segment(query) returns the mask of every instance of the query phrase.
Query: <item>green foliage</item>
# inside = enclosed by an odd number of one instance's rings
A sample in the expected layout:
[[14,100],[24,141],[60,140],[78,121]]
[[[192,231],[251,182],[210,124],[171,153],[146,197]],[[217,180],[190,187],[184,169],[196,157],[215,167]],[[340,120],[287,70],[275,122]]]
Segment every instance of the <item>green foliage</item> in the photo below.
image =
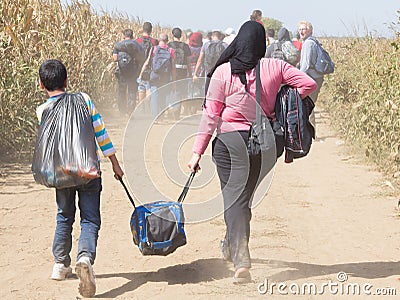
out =
[[324,46],[330,53],[336,65],[335,73],[327,77],[324,86],[326,97],[321,97],[329,111],[336,127],[351,143],[356,145],[374,162],[383,170],[389,174],[399,174],[400,170],[400,45],[400,39],[391,40],[366,37],[364,38],[349,38],[324,41]]
[[275,30],[275,35],[276,35],[281,27],[282,27],[283,23],[281,21],[271,18],[262,18],[262,21],[266,30],[271,28]]

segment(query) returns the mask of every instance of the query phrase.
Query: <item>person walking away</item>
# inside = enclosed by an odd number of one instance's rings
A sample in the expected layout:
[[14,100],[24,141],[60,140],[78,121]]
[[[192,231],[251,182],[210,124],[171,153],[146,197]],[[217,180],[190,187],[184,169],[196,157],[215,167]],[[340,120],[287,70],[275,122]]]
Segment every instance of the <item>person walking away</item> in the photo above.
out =
[[130,29],[125,29],[122,33],[122,40],[115,45],[112,56],[114,62],[117,62],[116,74],[118,81],[118,107],[121,114],[131,113],[135,109],[136,103],[136,95],[138,87],[137,78],[145,60],[145,56],[143,48],[133,39],[133,31]]
[[255,10],[253,10],[252,14],[250,16],[250,20],[258,22],[262,25],[264,26],[263,22],[262,21],[262,11],[257,9]]
[[[197,80],[191,80],[189,83],[189,89],[190,93],[189,96],[190,100],[190,104],[186,105],[185,108],[187,108],[187,114],[194,114],[197,110],[201,108],[202,100],[204,97],[204,82]],[[203,44],[203,37],[201,32],[193,32],[189,39],[189,46],[191,53],[189,60],[190,66],[190,74],[192,78],[195,73],[197,63]],[[200,64],[198,71],[198,77],[204,77],[204,64]]]
[[[314,103],[316,104],[320,90],[322,86],[324,79],[324,75],[318,72],[313,68],[317,60],[318,55],[317,50],[318,45],[316,43],[313,39],[316,39],[312,36],[313,32],[313,27],[311,23],[307,21],[300,21],[298,25],[298,31],[302,40],[303,40],[301,53],[300,60],[300,70],[310,76],[317,84],[317,88],[310,96]],[[315,130],[315,136],[316,134],[316,126],[315,115],[314,110],[310,116],[310,120]]]
[[[174,49],[175,55],[176,83],[176,93],[174,94],[173,101],[176,102],[180,102],[181,99],[188,99],[188,85],[187,78],[191,77],[190,66],[190,61],[191,51],[188,45],[181,41],[182,34],[182,30],[176,26],[172,31],[173,41],[168,43],[168,47]],[[181,107],[180,103],[173,106],[168,112],[173,114],[173,119],[177,120],[179,118]]]
[[167,98],[173,89],[168,87],[161,88],[165,85],[176,80],[175,56],[175,52],[173,48],[168,47],[168,35],[165,33],[161,33],[159,37],[159,43],[157,46],[153,46],[149,55],[142,68],[142,74],[149,66],[151,71],[150,74],[151,107],[152,118],[155,120],[159,117],[160,113],[166,109]]
[[[190,67],[190,73],[192,77],[193,77],[195,73],[196,67],[201,51],[203,44],[203,38],[201,32],[193,32],[189,40],[189,46],[191,53],[191,55],[189,59]],[[204,64],[200,64],[197,73],[199,77],[203,77],[205,72],[204,68]]]
[[[95,261],[98,236],[98,232],[101,224],[100,205],[100,196],[102,189],[101,177],[98,177],[83,185],[60,189],[56,189],[56,197],[57,209],[56,226],[52,249],[55,262],[51,276],[53,280],[64,280],[72,273],[70,252],[72,247],[72,230],[75,219],[75,213],[76,209],[75,196],[78,192],[78,205],[80,209],[80,217],[81,231],[78,244],[76,263],[76,272],[79,279],[79,292],[84,297],[94,297],[96,290],[96,283],[92,265]],[[39,106],[36,111],[39,122],[41,122],[43,113],[47,111],[52,103],[57,100],[66,93],[67,83],[67,71],[63,63],[58,60],[46,60],[41,65],[39,69],[39,84],[41,89],[45,90],[49,98],[46,102]],[[111,163],[115,178],[122,177],[124,173],[120,166],[115,154],[116,152],[102,120],[101,116],[97,111],[93,102],[87,94],[81,93],[85,101],[90,114],[97,144],[104,156],[108,157]],[[87,143],[93,143],[93,141],[87,141]]]
[[226,226],[226,235],[221,245],[223,258],[228,261],[232,261],[235,269],[234,283],[245,283],[251,280],[250,271],[251,263],[249,247],[251,211],[250,204],[258,184],[269,171],[260,168],[266,165],[261,161],[265,158],[269,161],[275,163],[276,159],[275,150],[272,157],[248,154],[247,145],[250,127],[256,116],[256,65],[260,62],[261,94],[261,107],[266,116],[272,119],[274,115],[274,109],[277,94],[282,84],[288,84],[297,89],[302,99],[315,90],[316,84],[310,77],[282,60],[263,58],[266,50],[264,27],[257,22],[247,21],[241,27],[235,39],[228,47],[208,75],[211,79],[204,105],[202,117],[194,143],[192,156],[187,167],[192,171],[197,170],[200,161],[215,130],[217,134],[213,142],[213,156],[220,182],[224,204],[224,218]]
[[275,43],[275,30],[272,28],[268,28],[267,31],[267,45],[273,45],[271,44]]
[[222,53],[228,46],[225,42],[221,41],[221,31],[213,31],[211,36],[211,40],[205,43],[202,48],[197,62],[193,76],[195,80],[198,78],[201,66],[204,64],[205,72],[206,76],[214,66],[217,61]]
[[284,26],[278,32],[278,41],[268,46],[267,48],[265,57],[285,60],[285,61],[294,66],[298,65],[300,58],[300,52],[293,44],[290,38],[289,32]]
[[[159,41],[156,39],[151,37],[153,27],[150,22],[143,22],[143,31],[142,36],[135,40],[141,45],[144,50],[145,54],[145,60],[149,57],[152,47],[158,45]],[[141,77],[137,78],[138,86],[138,99],[140,103],[150,91],[150,73],[151,71],[149,67],[141,73]]]

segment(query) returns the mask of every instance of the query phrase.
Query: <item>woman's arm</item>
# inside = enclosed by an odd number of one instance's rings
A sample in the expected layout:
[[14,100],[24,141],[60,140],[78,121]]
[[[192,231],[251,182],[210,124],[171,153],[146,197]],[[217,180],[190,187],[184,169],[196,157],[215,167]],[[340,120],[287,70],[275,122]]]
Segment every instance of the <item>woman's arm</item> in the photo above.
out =
[[317,89],[317,85],[315,81],[309,76],[305,73],[287,63],[282,63],[283,83],[291,86],[297,89],[302,99],[303,99]]

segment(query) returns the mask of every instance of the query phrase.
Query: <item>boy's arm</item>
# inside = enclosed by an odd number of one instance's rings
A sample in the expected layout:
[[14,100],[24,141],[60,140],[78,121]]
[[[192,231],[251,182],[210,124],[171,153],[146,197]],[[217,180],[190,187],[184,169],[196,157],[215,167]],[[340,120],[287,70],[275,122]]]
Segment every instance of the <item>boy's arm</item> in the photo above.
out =
[[114,176],[117,180],[119,175],[121,178],[124,174],[120,166],[117,158],[115,154],[116,152],[114,147],[109,137],[103,122],[101,115],[97,111],[91,99],[86,94],[82,93],[85,99],[89,109],[91,116],[94,130],[95,134],[96,140],[104,156],[108,157],[110,159],[114,173]]
[[112,165],[113,170],[115,179],[119,180],[117,179],[121,178],[124,174],[124,173],[122,169],[119,164],[119,163],[115,154],[114,154],[110,156],[109,157],[110,161]]

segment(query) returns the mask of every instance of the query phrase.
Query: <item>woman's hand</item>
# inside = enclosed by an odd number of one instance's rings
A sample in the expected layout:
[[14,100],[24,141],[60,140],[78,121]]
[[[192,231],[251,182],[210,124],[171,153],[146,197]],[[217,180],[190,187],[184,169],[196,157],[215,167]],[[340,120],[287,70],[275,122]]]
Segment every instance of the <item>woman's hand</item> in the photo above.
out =
[[192,157],[189,162],[188,165],[188,167],[192,173],[193,172],[196,171],[196,172],[201,169],[199,164],[200,158],[201,160],[201,155],[197,153],[193,153]]

